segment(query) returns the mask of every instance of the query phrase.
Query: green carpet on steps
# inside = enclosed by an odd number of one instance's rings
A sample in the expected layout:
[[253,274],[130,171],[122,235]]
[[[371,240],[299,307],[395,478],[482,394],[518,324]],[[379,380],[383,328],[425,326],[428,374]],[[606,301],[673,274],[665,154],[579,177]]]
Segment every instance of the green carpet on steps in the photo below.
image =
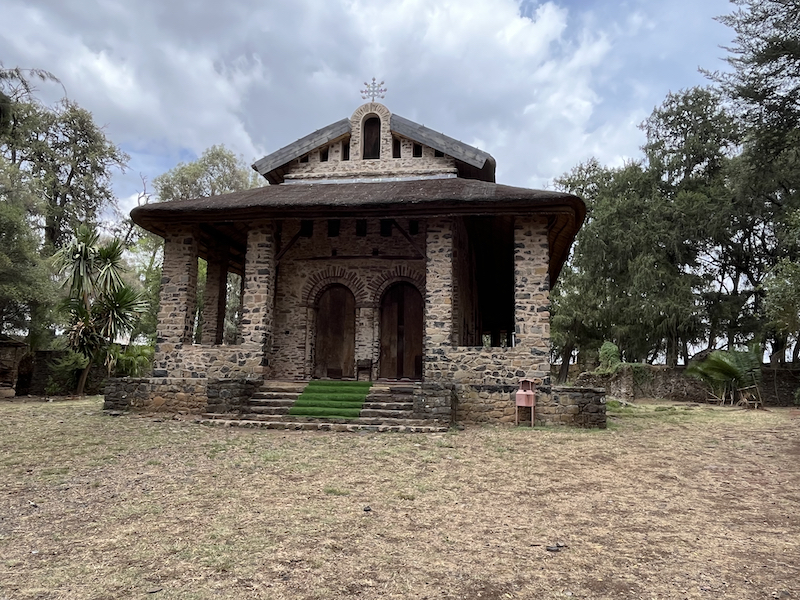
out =
[[371,386],[371,382],[351,381],[315,380],[308,384],[289,411],[289,415],[334,418],[358,418]]

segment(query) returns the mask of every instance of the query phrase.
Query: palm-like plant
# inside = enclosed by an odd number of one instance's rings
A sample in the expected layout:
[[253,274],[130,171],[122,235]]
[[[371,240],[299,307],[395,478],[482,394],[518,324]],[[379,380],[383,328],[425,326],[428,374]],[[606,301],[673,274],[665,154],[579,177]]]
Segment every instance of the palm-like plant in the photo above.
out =
[[716,396],[723,399],[729,398],[733,400],[738,389],[753,385],[757,385],[761,377],[761,351],[757,346],[753,346],[747,351],[714,351],[701,362],[692,364],[687,369],[687,374],[700,380],[707,384]]
[[118,337],[130,332],[135,325],[139,315],[147,309],[147,304],[138,292],[134,291],[122,281],[121,274],[124,269],[122,262],[123,247],[119,240],[113,240],[100,246],[98,234],[87,226],[81,225],[72,243],[56,253],[54,259],[59,274],[66,275],[64,285],[69,287],[69,296],[66,307],[71,319],[68,335],[70,347],[90,360],[79,378],[77,394],[83,394],[91,363]]

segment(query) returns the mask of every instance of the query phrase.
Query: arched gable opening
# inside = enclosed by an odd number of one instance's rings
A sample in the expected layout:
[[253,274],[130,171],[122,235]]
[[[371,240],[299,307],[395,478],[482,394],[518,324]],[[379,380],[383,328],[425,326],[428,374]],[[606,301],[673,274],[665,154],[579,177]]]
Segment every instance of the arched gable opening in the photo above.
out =
[[364,120],[362,127],[363,150],[362,159],[380,159],[381,135],[381,121],[379,117],[375,116],[370,116]]

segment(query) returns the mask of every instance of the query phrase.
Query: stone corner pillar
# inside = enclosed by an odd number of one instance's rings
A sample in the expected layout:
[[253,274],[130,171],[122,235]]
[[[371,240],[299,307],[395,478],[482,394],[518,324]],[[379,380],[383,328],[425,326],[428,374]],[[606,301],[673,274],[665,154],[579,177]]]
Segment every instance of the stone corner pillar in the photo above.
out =
[[547,220],[541,216],[528,215],[516,217],[514,227],[514,270],[515,290],[514,294],[515,346],[530,350],[533,355],[548,364],[546,370],[543,364],[537,370],[546,371],[549,377],[550,315],[549,250]]
[[175,367],[174,356],[181,350],[183,345],[192,343],[196,297],[198,257],[197,241],[191,228],[181,228],[168,233],[164,239],[164,252],[157,331],[157,343],[154,369],[160,372],[161,376],[174,376]]
[[271,353],[272,341],[275,275],[275,245],[272,222],[259,222],[252,225],[247,235],[247,245],[244,276],[243,281],[241,335],[242,345],[248,354],[247,363],[247,370],[254,374],[269,376],[270,369],[269,360]]
[[444,348],[453,344],[453,296],[454,292],[453,271],[453,220],[448,218],[431,219],[427,224],[426,241],[426,251],[427,259],[426,268],[423,379],[428,380],[441,378],[440,356],[445,352]]

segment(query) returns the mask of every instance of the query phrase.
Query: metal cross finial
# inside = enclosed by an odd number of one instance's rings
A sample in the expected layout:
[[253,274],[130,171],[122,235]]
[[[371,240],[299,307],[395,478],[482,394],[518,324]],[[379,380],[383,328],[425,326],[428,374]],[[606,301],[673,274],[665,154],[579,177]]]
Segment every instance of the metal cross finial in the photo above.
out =
[[376,97],[383,99],[387,90],[387,89],[380,87],[384,85],[384,81],[379,82],[381,83],[376,83],[376,79],[374,76],[372,79],[372,83],[365,82],[366,89],[360,91],[363,99],[371,98],[371,101],[374,102]]

